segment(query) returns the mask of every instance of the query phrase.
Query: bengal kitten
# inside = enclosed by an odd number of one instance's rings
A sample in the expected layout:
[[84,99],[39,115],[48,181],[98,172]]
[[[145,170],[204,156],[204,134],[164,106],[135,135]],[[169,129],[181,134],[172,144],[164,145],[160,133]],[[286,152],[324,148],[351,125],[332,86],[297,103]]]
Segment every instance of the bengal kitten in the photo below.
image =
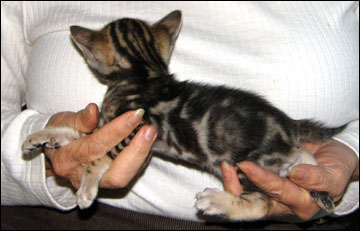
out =
[[[250,92],[221,86],[212,86],[184,81],[180,83],[167,69],[182,23],[181,11],[174,11],[152,25],[137,19],[125,18],[112,22],[99,31],[92,30],[78,26],[71,26],[70,30],[73,40],[81,50],[86,61],[100,82],[107,85],[108,89],[102,104],[99,127],[127,111],[141,108],[145,110],[143,122],[155,126],[159,134],[151,150],[152,153],[192,163],[204,170],[208,171],[221,178],[220,164],[223,160],[233,165],[244,160],[251,161],[285,178],[292,167],[299,164],[317,164],[313,156],[300,145],[301,141],[323,142],[344,129],[346,125],[336,128],[325,128],[319,123],[308,120],[294,120],[262,98]],[[238,176],[244,190],[239,197],[226,192],[208,188],[196,195],[196,207],[207,215],[222,215],[231,220],[251,220],[264,218],[269,210],[269,196],[250,182],[246,176],[240,172]],[[103,157],[85,167],[80,188],[77,193],[79,207],[83,209],[89,207],[97,195],[99,181],[117,155],[129,142],[134,133],[130,137],[124,140]],[[29,136],[24,143],[22,149],[25,154],[41,147],[58,148],[84,135],[68,127],[61,128],[49,128]],[[334,208],[334,201],[327,192],[310,192],[315,202],[323,209],[331,212]]]

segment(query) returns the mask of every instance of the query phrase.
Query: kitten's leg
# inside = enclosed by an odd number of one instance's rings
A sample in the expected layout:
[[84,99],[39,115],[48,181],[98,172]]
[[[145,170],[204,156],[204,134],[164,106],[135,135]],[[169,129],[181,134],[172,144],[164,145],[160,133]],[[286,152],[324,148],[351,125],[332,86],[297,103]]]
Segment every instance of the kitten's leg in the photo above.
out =
[[99,159],[92,161],[89,165],[85,166],[81,181],[80,187],[77,192],[78,202],[80,209],[84,209],[89,207],[93,202],[97,195],[98,191],[99,183],[103,175],[109,168],[113,160],[107,154],[105,156]]
[[202,192],[197,194],[196,197],[197,201],[195,205],[197,209],[204,211],[204,215],[222,215],[231,220],[246,221],[255,220],[263,218],[267,215],[269,207],[268,200],[267,196],[260,192],[243,193],[238,197],[231,194],[227,192],[215,189],[211,189],[207,188]]
[[30,153],[43,147],[44,146],[48,148],[59,148],[66,145],[72,141],[78,139],[84,135],[76,130],[72,128],[68,127],[49,127],[37,132],[30,135],[26,138],[22,146],[22,153],[26,154]]
[[89,165],[85,166],[81,181],[80,187],[77,193],[79,207],[82,209],[88,208],[93,202],[97,195],[98,191],[99,183],[104,173],[109,169],[112,162],[127,145],[128,145],[138,129],[129,135],[131,136],[126,138],[117,145],[103,157],[97,160],[91,162]]

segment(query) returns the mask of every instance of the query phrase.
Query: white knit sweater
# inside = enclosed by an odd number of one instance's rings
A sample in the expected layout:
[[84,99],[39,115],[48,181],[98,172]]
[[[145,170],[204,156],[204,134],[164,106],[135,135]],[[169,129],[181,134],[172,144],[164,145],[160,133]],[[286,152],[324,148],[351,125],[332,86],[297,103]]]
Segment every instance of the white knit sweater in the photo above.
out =
[[[183,26],[170,65],[170,70],[175,73],[178,79],[226,85],[251,90],[262,95],[294,119],[312,118],[323,122],[329,126],[338,126],[352,121],[346,130],[336,138],[359,153],[359,26],[354,13],[358,7],[358,2],[142,2],[1,2],[1,205],[43,205],[65,210],[75,207],[76,202],[74,193],[66,187],[58,185],[53,177],[45,178],[44,156],[40,155],[31,161],[25,161],[19,148],[27,135],[43,128],[52,114],[61,111],[78,111],[92,101],[100,105],[106,88],[93,77],[83,59],[71,43],[69,26],[76,25],[98,29],[110,21],[123,17],[135,17],[154,22],[173,10],[180,9],[183,13]],[[194,206],[194,195],[208,186],[222,189],[222,183],[210,175],[153,157],[150,166],[125,196],[117,190],[107,190],[101,197],[100,201],[115,206],[143,212],[199,221]],[[359,207],[359,182],[352,182],[336,211],[337,215],[346,214]],[[21,105],[25,103],[28,109],[21,112]]]

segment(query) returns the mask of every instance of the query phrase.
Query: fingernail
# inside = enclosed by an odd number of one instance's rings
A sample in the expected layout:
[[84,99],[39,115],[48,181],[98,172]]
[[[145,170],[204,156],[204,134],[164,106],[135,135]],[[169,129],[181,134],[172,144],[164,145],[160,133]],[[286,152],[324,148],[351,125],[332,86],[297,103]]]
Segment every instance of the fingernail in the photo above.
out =
[[226,168],[224,169],[230,170],[229,164],[225,161],[222,161],[221,163],[221,167]]
[[85,109],[86,115],[85,115],[87,120],[90,119],[90,105],[89,103]]
[[139,109],[135,112],[136,117],[137,116],[143,117],[141,116],[143,116],[145,112],[144,109],[141,108]]
[[139,109],[130,115],[129,114],[128,126],[131,128],[135,127],[141,120],[145,112],[144,109],[141,108]]
[[246,165],[245,165],[240,162],[241,163],[237,163],[238,168],[242,171],[246,170]]
[[145,132],[145,139],[150,142],[152,142],[156,139],[157,133],[156,128],[152,126],[150,126],[150,128],[149,126]]
[[225,181],[229,181],[231,177],[230,171],[230,167],[228,163],[225,161],[224,160],[221,164],[221,168],[224,170],[222,172],[223,178]]
[[288,174],[290,178],[294,179],[295,180],[304,180],[306,177],[307,173],[304,169],[296,167],[292,168],[294,169],[291,169],[290,173]]

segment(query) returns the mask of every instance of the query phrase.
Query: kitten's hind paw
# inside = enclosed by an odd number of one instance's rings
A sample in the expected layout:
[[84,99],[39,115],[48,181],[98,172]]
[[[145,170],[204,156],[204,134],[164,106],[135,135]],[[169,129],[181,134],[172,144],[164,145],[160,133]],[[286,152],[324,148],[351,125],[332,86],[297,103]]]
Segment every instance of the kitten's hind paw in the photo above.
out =
[[80,209],[85,209],[90,207],[94,201],[97,195],[97,189],[96,187],[96,191],[87,191],[87,192],[83,190],[78,189],[80,190],[77,193],[77,202]]
[[260,219],[265,217],[268,211],[268,201],[266,197],[262,194],[258,192],[246,193],[241,194],[239,197],[226,192],[215,189],[211,189],[207,188],[202,192],[198,193],[196,196],[197,201],[195,205],[196,208],[203,211],[205,215],[220,215],[224,216],[228,219],[233,220],[237,220],[248,221],[253,220]]
[[325,210],[330,213],[334,211],[335,207],[335,205],[333,199],[329,193],[325,192],[311,191],[310,194],[315,202],[316,202],[319,207]]
[[207,188],[204,191],[196,194],[196,198],[197,200],[195,206],[197,209],[202,210],[205,215],[226,215],[227,211],[232,209],[231,208],[227,208],[226,203],[227,205],[226,201],[231,201],[232,199],[232,195],[226,192],[221,191],[217,189],[213,189]]
[[98,191],[98,185],[96,184],[87,184],[83,182],[82,183],[79,189],[76,194],[78,199],[77,202],[80,209],[85,209],[91,206],[95,199],[97,195]]

